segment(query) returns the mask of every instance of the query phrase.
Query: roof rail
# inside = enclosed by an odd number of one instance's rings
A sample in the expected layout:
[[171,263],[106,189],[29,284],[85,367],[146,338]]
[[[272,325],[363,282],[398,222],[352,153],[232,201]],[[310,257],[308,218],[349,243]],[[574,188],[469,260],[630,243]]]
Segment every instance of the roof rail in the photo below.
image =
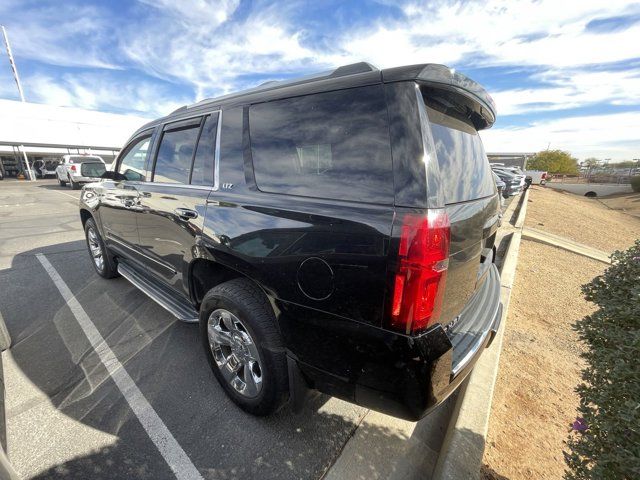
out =
[[267,81],[253,88],[242,91],[236,92],[219,97],[205,99],[186,107],[187,109],[213,103],[251,93],[257,93],[284,87],[307,83],[319,80],[372,72],[379,70],[368,62],[360,62],[339,67],[331,71],[327,71],[281,81],[273,80]]
[[331,73],[330,77],[337,77],[356,74],[369,72],[377,70],[376,67],[367,62],[360,62],[356,63],[343,66],[337,68]]
[[187,105],[183,105],[170,113],[169,115],[176,113],[183,110],[185,110],[189,107]]

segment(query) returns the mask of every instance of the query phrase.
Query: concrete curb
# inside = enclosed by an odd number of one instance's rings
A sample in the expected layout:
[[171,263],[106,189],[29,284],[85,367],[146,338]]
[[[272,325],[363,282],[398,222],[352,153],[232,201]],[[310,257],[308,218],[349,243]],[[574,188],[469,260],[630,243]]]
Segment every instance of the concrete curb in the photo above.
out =
[[504,241],[509,241],[501,271],[501,300],[503,304],[503,321],[492,344],[483,354],[477,363],[457,401],[432,478],[438,480],[479,479],[488,428],[494,389],[497,377],[505,327],[508,315],[511,292],[514,281],[529,193],[528,189],[521,197],[518,203],[520,209],[508,240],[505,235]]
[[505,211],[503,215],[503,221],[507,221],[507,225],[505,225],[505,227],[510,226],[510,222],[512,221],[516,222],[516,219],[513,219],[514,214],[520,202],[515,200],[512,200],[508,207]]
[[583,244],[578,243],[560,236],[532,228],[524,228],[522,231],[522,238],[533,241],[563,249],[607,264],[611,264],[610,256],[605,252]]

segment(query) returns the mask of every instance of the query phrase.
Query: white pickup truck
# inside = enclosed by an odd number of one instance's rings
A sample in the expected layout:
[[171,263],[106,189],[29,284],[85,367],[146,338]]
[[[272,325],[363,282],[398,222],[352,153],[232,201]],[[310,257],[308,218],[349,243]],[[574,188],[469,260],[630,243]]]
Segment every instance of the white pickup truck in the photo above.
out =
[[528,170],[525,172],[526,176],[531,178],[531,184],[540,185],[546,185],[547,173],[546,171],[532,170]]
[[60,185],[64,186],[68,183],[72,189],[79,189],[82,184],[97,181],[106,170],[105,162],[101,157],[88,155],[64,155],[56,169],[56,177]]

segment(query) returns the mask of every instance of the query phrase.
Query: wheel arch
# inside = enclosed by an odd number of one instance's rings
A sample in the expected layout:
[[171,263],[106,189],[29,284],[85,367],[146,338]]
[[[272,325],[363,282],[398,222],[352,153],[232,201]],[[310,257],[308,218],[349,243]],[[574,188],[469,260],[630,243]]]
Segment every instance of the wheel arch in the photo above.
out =
[[191,262],[189,269],[189,293],[198,308],[204,297],[209,290],[220,284],[236,278],[244,278],[255,284],[265,295],[271,304],[271,299],[261,284],[248,275],[228,266],[211,259],[205,258],[198,258]]
[[83,228],[84,229],[86,223],[89,218],[93,218],[95,222],[95,219],[92,214],[89,210],[85,208],[81,208],[80,211],[80,216]]

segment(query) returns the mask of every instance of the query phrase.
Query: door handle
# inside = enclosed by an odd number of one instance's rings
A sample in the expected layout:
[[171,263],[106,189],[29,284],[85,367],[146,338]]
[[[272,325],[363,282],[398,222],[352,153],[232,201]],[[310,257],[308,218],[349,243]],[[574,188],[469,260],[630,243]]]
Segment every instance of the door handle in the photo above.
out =
[[181,219],[186,220],[194,219],[198,217],[198,212],[194,210],[190,209],[182,208],[176,208],[174,211]]

